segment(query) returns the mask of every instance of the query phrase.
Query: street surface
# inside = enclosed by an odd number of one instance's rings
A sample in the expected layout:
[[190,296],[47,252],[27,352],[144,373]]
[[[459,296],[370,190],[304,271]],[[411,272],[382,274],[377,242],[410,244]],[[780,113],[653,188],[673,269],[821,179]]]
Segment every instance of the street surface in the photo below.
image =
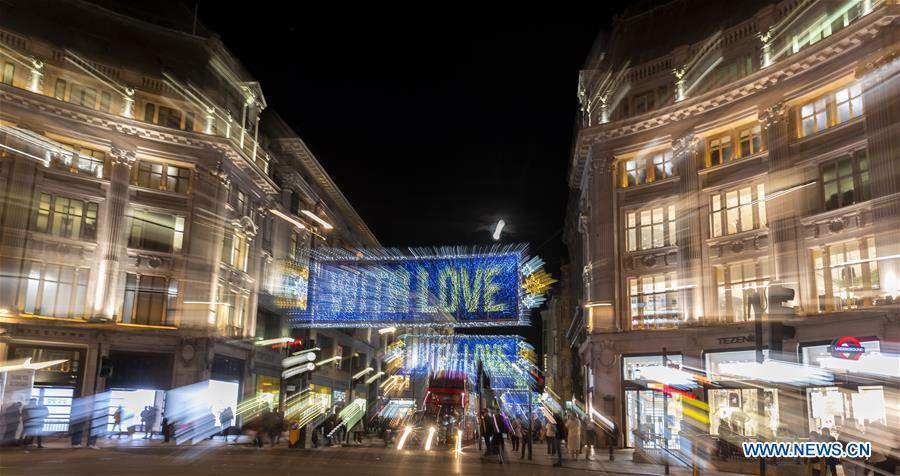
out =
[[[544,445],[536,445],[533,462],[521,461],[517,455],[504,465],[483,461],[475,448],[467,448],[459,459],[444,451],[397,450],[375,446],[361,447],[306,449],[292,449],[283,447],[257,449],[244,445],[226,445],[206,442],[197,446],[168,446],[155,442],[151,444],[138,441],[122,444],[108,440],[101,443],[101,449],[54,447],[24,451],[16,448],[0,449],[0,476],[125,475],[242,475],[364,475],[421,476],[455,474],[478,475],[555,475],[584,474],[586,469],[593,474],[626,474],[663,475],[663,466],[631,463],[622,458],[610,463],[597,454],[597,461],[566,461],[566,467],[554,468]],[[688,475],[688,471],[682,468],[672,468],[672,475]]]

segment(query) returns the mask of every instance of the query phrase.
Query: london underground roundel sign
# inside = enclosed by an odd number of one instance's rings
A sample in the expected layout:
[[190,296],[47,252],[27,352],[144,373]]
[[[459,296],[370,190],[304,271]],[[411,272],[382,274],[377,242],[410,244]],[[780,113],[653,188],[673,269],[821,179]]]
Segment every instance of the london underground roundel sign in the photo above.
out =
[[853,360],[858,360],[865,351],[865,348],[863,347],[858,339],[852,336],[845,336],[835,340],[829,348],[831,354],[835,357]]

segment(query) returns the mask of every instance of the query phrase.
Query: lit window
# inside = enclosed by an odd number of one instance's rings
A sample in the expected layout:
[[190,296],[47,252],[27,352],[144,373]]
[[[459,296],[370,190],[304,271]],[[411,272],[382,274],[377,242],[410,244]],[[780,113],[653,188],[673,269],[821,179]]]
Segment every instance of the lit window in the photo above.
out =
[[710,207],[711,213],[710,217],[711,235],[715,237],[746,231],[766,226],[765,207],[765,193],[763,184],[759,184],[753,187],[746,187],[714,194],[710,200]]
[[860,117],[863,113],[862,89],[860,83],[856,83],[820,97],[800,107],[801,136],[808,136],[814,134],[834,125],[842,123],[856,117]]
[[67,154],[62,154],[58,157],[57,166],[68,169],[71,173],[86,174],[99,178],[104,177],[105,171],[105,153],[100,151],[74,144],[61,143],[62,147],[71,152],[71,155]]
[[134,179],[136,185],[156,190],[165,190],[178,193],[188,193],[190,184],[191,170],[187,168],[174,166],[175,165],[146,161],[140,161],[137,166]]
[[838,90],[835,94],[835,100],[837,116],[837,122],[840,123],[855,117],[862,115],[863,108],[860,84],[855,84],[846,88]]
[[98,204],[59,196],[54,197],[49,194],[41,193],[35,225],[36,231],[66,238],[81,240],[92,240],[96,238],[96,231],[98,211]]
[[3,68],[2,83],[9,85],[13,85],[15,66],[13,63],[5,63]]
[[248,267],[249,253],[249,243],[246,237],[238,233],[233,233],[227,232],[223,235],[222,252],[222,258],[225,263],[241,271],[247,271]]
[[822,169],[822,179],[824,198],[824,205],[826,210],[831,210],[871,199],[869,172],[867,155],[863,152],[852,156],[844,157],[824,165]]
[[675,245],[676,230],[675,225],[675,206],[659,207],[639,211],[626,213],[626,245],[627,251],[644,250]]
[[729,322],[740,322],[752,320],[757,316],[762,317],[767,307],[766,295],[769,282],[769,273],[768,262],[765,258],[756,260],[716,267],[716,276],[719,312],[720,318]]
[[676,274],[670,273],[632,278],[628,279],[629,306],[631,325],[634,329],[643,328],[670,327],[678,323],[681,319],[678,304]]
[[709,145],[709,165],[712,166],[720,165],[730,160],[732,153],[731,139],[730,135],[727,135],[710,140]]
[[35,261],[26,261],[25,266],[25,276],[20,282],[18,306],[25,313],[57,317],[81,317],[84,313],[90,268],[80,268],[42,263]]
[[823,97],[815,101],[802,106],[801,109],[801,118],[804,135],[809,135],[827,128],[827,98]]
[[871,306],[874,300],[885,293],[881,289],[877,255],[874,237],[868,237],[841,243],[828,245],[812,250],[815,287],[819,311],[845,310]]
[[740,153],[740,157],[746,157],[755,154],[761,150],[761,127],[757,125],[752,127],[744,129],[739,132]]
[[673,160],[672,162],[673,155],[671,150],[669,150],[664,152],[658,153],[653,156],[654,175],[653,180],[659,180],[673,176]]

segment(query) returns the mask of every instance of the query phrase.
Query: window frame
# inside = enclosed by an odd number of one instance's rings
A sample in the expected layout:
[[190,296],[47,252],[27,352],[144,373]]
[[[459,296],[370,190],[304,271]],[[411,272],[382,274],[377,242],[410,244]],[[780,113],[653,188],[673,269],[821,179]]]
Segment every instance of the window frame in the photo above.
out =
[[[661,204],[663,205],[625,211],[625,232],[626,252],[638,252],[664,248],[677,245],[677,218],[674,205],[670,204]],[[644,234],[649,231],[650,237],[649,246],[644,247]],[[650,222],[645,224],[643,219],[645,215],[649,216]],[[657,220],[657,211],[661,211],[661,219]],[[661,237],[662,244],[657,245]]]
[[[754,183],[749,186],[717,190],[709,196],[709,238],[718,238],[765,228],[767,224],[765,200],[765,189],[763,183]],[[745,209],[749,205],[753,225],[745,229],[744,225]],[[730,220],[733,216],[737,220],[734,231],[729,231]],[[729,205],[730,196],[732,192],[737,202],[733,207]],[[743,193],[746,189],[750,191],[750,198],[747,202]]]
[[[656,319],[652,316],[658,315],[675,316],[669,318],[683,323],[684,315],[680,308],[677,272],[673,271],[668,272],[628,277],[626,283],[628,322],[630,329],[656,328],[677,326],[677,323],[650,323],[646,325],[641,323],[648,320],[645,316],[651,316],[649,319]],[[656,305],[660,303],[659,296],[663,298],[665,305],[661,308],[664,312],[674,308],[674,311],[657,313],[658,309]],[[651,314],[645,314],[646,307],[649,302],[653,308]],[[663,287],[657,290],[657,278],[661,278]],[[632,292],[636,289],[637,293]]]
[[[865,112],[864,97],[864,92],[860,81],[854,81],[803,102],[796,106],[797,128],[797,137],[801,138],[814,136],[825,130],[864,116]],[[817,119],[813,122],[813,129],[809,132],[804,121],[817,116],[824,113],[824,124],[820,128]],[[841,120],[839,107],[843,104],[848,104],[849,116]],[[838,96],[846,90],[847,100],[839,101]],[[808,107],[812,107],[809,114],[804,110]],[[822,110],[817,109],[821,103]]]
[[[154,325],[169,326],[173,325],[172,321],[177,307],[177,300],[179,292],[177,280],[168,276],[136,273],[127,273],[126,278],[125,293],[121,308],[120,322],[128,324],[141,325]],[[158,306],[162,303],[160,315],[153,316],[153,305]],[[146,316],[139,313],[144,306],[149,306]],[[157,280],[162,280],[163,286],[153,287]],[[146,280],[151,281],[149,286],[141,287]]]
[[[745,315],[746,307],[746,295],[741,296],[741,305],[740,316],[734,312],[734,300],[733,291],[736,285],[742,291],[752,288],[757,290],[760,286],[763,290],[762,303],[767,299],[767,290],[772,278],[771,274],[772,270],[767,256],[759,259],[749,260],[714,266],[716,309],[720,321],[733,322],[751,322],[750,315]],[[731,275],[734,267],[740,267],[741,271],[740,279],[735,281]],[[747,279],[744,271],[748,265],[753,267],[753,279]],[[767,306],[763,305],[762,318],[767,317]],[[722,298],[726,299],[723,304]]]
[[[706,141],[705,154],[705,164],[707,168],[733,163],[760,153],[766,150],[766,145],[762,135],[762,125],[758,122],[752,122],[737,126],[726,132],[709,137]],[[743,142],[741,135],[748,131],[749,145],[749,153],[745,154],[742,148]],[[754,148],[754,138],[758,138],[758,144]],[[716,156],[720,157],[718,161],[713,161]],[[726,158],[724,150],[729,151]],[[727,147],[721,144],[727,142]]]
[[[866,150],[862,149],[825,162],[819,165],[820,195],[823,211],[830,211],[856,204],[865,202],[871,199],[871,167]],[[852,188],[852,202],[843,204],[845,193],[841,190],[842,183],[847,178],[851,178]],[[830,207],[827,189],[830,183],[835,183],[837,206]],[[840,163],[844,160],[849,160],[851,169],[850,175],[841,175],[841,168]],[[826,168],[833,168],[834,178],[826,181]]]
[[[131,183],[136,186],[151,190],[157,190],[186,195],[192,193],[192,185],[193,169],[190,167],[186,167],[163,162],[143,159],[138,161],[133,168]],[[159,186],[153,187],[153,177],[158,175]],[[146,183],[142,183],[142,177],[146,175],[148,179]],[[160,167],[159,172],[152,170],[156,166]],[[173,175],[171,169],[177,170],[177,174]],[[175,186],[169,185],[174,181]],[[149,166],[149,170],[144,168]],[[184,182],[183,191],[181,189]]]
[[[87,304],[87,290],[90,279],[91,269],[87,267],[71,266],[34,260],[24,260],[23,265],[24,272],[19,281],[19,288],[17,292],[17,307],[21,312],[32,315],[41,315],[64,318],[77,318],[84,315]],[[60,299],[68,295],[68,313],[58,312],[61,304]],[[52,309],[45,309],[47,291],[54,293]],[[48,271],[49,267],[55,267],[57,271],[56,280],[48,279]],[[71,271],[71,282],[63,281],[64,269]],[[70,285],[66,295],[61,292],[63,283]]]
[[[876,292],[882,292],[880,269],[878,265],[877,252],[874,236],[869,235],[835,243],[827,243],[810,249],[810,266],[812,270],[811,283],[817,311],[824,312],[857,309],[861,307],[869,307],[871,303],[865,304],[865,300],[871,300]],[[843,277],[843,270],[849,270],[851,286],[835,291],[835,270],[839,270],[842,282],[847,279]],[[856,294],[863,293],[863,297],[851,299],[863,299],[863,305],[845,305],[845,300],[851,300],[849,292]],[[848,246],[852,244],[856,244],[859,256],[856,260],[848,259]],[[832,249],[840,247],[841,263],[831,264],[835,255]],[[852,286],[853,275],[858,271],[861,281],[859,286]],[[838,293],[846,293],[846,297],[842,297]]]
[[[184,248],[186,216],[175,213],[142,208],[132,208],[127,216],[129,233],[128,237],[127,246],[132,249],[153,252],[172,254],[178,254],[182,252]],[[134,217],[136,212],[143,213],[169,216],[173,218],[173,224],[171,228],[171,241],[167,249],[155,249],[147,246],[146,243],[152,240],[148,234],[152,231],[146,230],[135,221],[145,222],[149,221]],[[153,222],[149,222],[151,226],[165,228],[169,227]],[[136,227],[141,230],[136,237],[135,230]]]
[[[38,204],[35,214],[34,230],[41,233],[73,240],[86,241],[96,241],[97,233],[97,225],[99,217],[99,203],[83,199],[45,192],[39,192],[38,197]],[[67,225],[72,228],[67,232],[57,229],[57,218],[61,212],[58,209],[60,201],[76,201],[81,203],[81,214],[73,214],[66,211],[62,213],[63,217],[75,217],[75,220],[64,220],[68,223],[78,222],[76,228],[71,224]],[[45,209],[45,196],[47,200],[47,206]]]
[[[674,152],[670,147],[627,158],[620,161],[620,167],[619,188],[625,189],[648,184],[678,176],[674,160]],[[662,172],[657,174],[657,165]]]

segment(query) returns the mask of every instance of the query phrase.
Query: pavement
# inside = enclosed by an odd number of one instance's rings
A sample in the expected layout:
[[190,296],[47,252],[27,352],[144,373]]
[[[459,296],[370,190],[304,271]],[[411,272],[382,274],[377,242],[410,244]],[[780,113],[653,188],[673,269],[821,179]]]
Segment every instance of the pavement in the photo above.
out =
[[[505,465],[483,457],[476,447],[468,447],[458,456],[447,450],[424,451],[417,449],[399,451],[393,448],[385,448],[382,440],[368,439],[359,446],[306,449],[291,449],[284,445],[259,449],[246,444],[226,443],[220,439],[203,441],[195,445],[164,444],[161,440],[98,439],[98,449],[72,448],[66,440],[46,440],[43,449],[0,448],[0,476],[83,475],[199,475],[222,476],[226,474],[257,475],[329,474],[361,476],[390,474],[394,476],[426,476],[442,474],[493,475],[509,474],[518,476],[583,474],[586,470],[598,474],[665,475],[665,468],[659,465],[630,462],[630,451],[620,450],[615,453],[615,461],[608,461],[608,453],[597,454],[589,461],[564,458],[564,467],[551,467],[554,462],[543,444],[535,444],[532,461],[522,460],[509,450]],[[672,467],[669,474],[679,476],[692,474],[687,468]],[[703,475],[730,476],[735,474],[703,471]]]

